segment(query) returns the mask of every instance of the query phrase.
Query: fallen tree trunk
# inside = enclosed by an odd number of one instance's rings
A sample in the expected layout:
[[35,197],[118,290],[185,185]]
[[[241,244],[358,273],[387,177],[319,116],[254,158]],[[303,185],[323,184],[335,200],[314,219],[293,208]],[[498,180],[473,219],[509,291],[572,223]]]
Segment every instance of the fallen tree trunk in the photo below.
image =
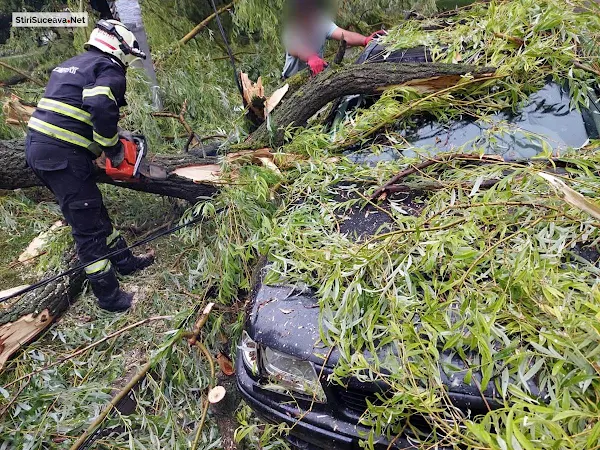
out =
[[[155,155],[150,158],[153,163],[163,166],[170,175],[165,181],[143,179],[138,182],[118,182],[113,180],[99,169],[96,174],[97,180],[102,183],[111,184],[139,191],[183,199],[194,203],[199,197],[214,195],[219,188],[214,184],[198,183],[190,179],[171,174],[175,170],[186,167],[200,166],[217,163],[217,157],[204,157],[195,152],[177,155]],[[19,140],[0,141],[0,158],[3,162],[0,166],[0,189],[11,190],[39,186],[43,186],[43,184],[26,164],[24,142]]]
[[269,121],[262,124],[241,146],[245,148],[277,147],[283,143],[285,129],[291,126],[297,127],[304,126],[313,115],[330,102],[342,96],[358,94],[374,94],[393,86],[411,86],[430,91],[439,90],[456,84],[462,76],[470,73],[476,76],[491,75],[495,70],[491,68],[480,68],[472,66],[451,64],[391,63],[385,62],[350,66],[328,70],[311,79],[305,84],[298,87],[291,85],[291,92],[273,112]]

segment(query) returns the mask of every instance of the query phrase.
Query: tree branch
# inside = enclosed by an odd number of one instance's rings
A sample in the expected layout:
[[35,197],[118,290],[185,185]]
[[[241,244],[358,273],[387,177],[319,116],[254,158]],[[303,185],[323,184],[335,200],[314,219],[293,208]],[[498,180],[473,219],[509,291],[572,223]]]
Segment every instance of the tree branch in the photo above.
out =
[[[193,38],[217,16],[213,13],[201,22],[192,30],[178,42],[180,46],[183,45],[190,41]],[[238,0],[235,0],[218,10],[217,13],[220,14],[223,12],[228,10],[233,7]]]
[[285,129],[291,126],[300,127],[305,125],[310,118],[324,106],[337,98],[348,95],[361,94],[371,95],[376,94],[389,87],[411,84],[417,84],[421,87],[438,90],[457,85],[463,75],[472,74],[478,77],[488,76],[496,71],[492,68],[463,65],[419,63],[373,63],[362,65],[355,65],[339,68],[331,68],[299,86],[294,85],[302,83],[303,79],[295,77],[290,78],[290,91],[284,101],[272,112],[269,129],[265,121],[239,148],[259,148],[269,146],[280,146],[283,142]]
[[0,62],[0,66],[17,73],[41,87],[45,87],[45,84],[39,80],[36,79],[21,70],[7,64],[1,61]]

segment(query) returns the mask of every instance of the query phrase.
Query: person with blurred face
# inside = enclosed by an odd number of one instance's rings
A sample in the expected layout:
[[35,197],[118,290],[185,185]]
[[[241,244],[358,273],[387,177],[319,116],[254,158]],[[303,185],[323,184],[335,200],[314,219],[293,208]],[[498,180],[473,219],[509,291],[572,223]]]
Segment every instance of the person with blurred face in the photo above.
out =
[[327,40],[331,39],[339,41],[345,40],[349,46],[366,46],[372,40],[379,35],[385,34],[385,31],[381,30],[367,36],[340,28],[328,17],[325,1],[311,0],[290,0],[288,7],[288,16],[283,38],[286,49],[286,60],[282,75],[284,79],[288,78],[308,67],[314,77],[327,67],[327,63],[323,58],[324,49]]

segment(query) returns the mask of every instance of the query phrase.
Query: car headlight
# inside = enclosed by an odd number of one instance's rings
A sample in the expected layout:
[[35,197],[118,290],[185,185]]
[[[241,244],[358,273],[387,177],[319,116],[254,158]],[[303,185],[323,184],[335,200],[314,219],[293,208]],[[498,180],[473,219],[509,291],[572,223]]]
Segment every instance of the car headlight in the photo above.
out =
[[311,363],[274,350],[268,347],[264,347],[261,352],[262,358],[262,366],[271,383],[263,386],[266,389],[282,392],[287,390],[298,392],[307,396],[319,402],[326,402],[326,397],[314,367]]
[[258,375],[259,370],[258,363],[258,346],[256,342],[252,340],[246,331],[243,331],[240,345],[240,349],[242,354],[242,358],[245,365],[254,375]]

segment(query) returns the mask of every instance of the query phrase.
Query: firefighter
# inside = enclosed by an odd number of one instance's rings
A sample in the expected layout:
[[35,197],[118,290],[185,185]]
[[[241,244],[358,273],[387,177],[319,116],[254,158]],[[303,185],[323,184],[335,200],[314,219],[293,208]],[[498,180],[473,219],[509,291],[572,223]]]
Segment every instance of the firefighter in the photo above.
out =
[[[91,34],[83,53],[70,59],[53,69],[45,92],[29,122],[26,143],[27,163],[55,196],[65,218],[71,228],[80,261],[86,265],[119,249],[127,249],[127,243],[113,226],[94,178],[94,160],[104,154],[116,168],[123,162],[124,156],[120,138],[131,140],[131,134],[118,128],[119,108],[125,105],[126,75],[127,68],[146,56],[140,51],[136,38],[122,23],[115,20],[100,20]],[[113,312],[125,311],[131,306],[133,295],[120,290],[117,274],[128,275],[147,267],[155,261],[153,251],[135,257],[129,249],[116,255],[88,265],[85,269],[88,280],[101,308]]]
[[313,76],[321,72],[327,67],[327,63],[323,58],[325,44],[328,39],[340,41],[345,40],[348,46],[366,46],[375,38],[386,33],[383,29],[368,36],[346,30],[339,27],[327,17],[326,2],[317,0],[291,0],[288,9],[288,18],[284,33],[284,44],[286,48],[286,60],[282,74],[283,79],[289,78],[308,66]]

